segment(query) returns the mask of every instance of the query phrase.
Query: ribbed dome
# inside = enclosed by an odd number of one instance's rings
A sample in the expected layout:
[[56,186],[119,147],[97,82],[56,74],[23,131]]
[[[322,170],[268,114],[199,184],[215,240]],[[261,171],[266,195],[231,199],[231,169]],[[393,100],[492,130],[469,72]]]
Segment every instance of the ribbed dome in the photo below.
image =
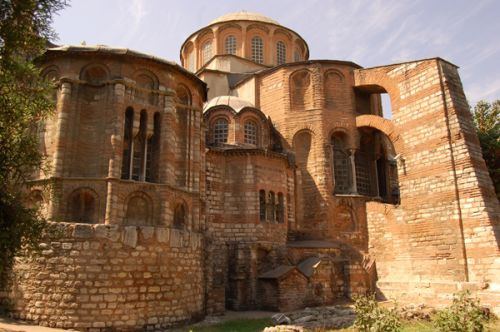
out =
[[231,107],[231,108],[237,112],[238,112],[245,107],[255,107],[252,103],[246,100],[233,96],[219,96],[213,98],[205,105],[204,110],[207,110],[215,106],[223,105]]
[[266,16],[256,13],[243,11],[239,11],[241,12],[229,13],[224,15],[217,18],[211,22],[210,21],[210,25],[216,23],[239,20],[252,21],[257,21],[274,24],[279,25],[280,25],[280,23]]

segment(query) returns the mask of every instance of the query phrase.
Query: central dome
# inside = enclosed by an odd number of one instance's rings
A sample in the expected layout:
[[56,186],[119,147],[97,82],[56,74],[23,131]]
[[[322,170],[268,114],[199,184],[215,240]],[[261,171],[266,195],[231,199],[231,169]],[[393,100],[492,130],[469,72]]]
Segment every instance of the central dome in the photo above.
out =
[[208,24],[209,25],[222,22],[233,21],[243,20],[248,21],[258,21],[278,25],[280,25],[280,23],[266,16],[257,13],[244,11],[239,11],[241,12],[229,13],[224,15],[217,18]]

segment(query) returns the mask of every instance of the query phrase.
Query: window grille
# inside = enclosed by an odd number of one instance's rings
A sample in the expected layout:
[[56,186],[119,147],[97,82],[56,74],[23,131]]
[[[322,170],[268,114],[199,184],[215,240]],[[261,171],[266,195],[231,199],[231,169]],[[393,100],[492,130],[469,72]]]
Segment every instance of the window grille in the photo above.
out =
[[228,134],[228,124],[227,120],[221,118],[221,119],[216,120],[215,125],[214,123],[213,138],[213,142],[216,144],[222,144],[227,142]]
[[262,38],[258,37],[260,36],[256,36],[251,39],[252,48],[252,60],[255,62],[260,64],[264,62],[263,49],[263,43]]
[[285,44],[281,41],[278,41],[277,44],[277,65],[280,65],[285,63],[286,61],[286,48]]
[[212,42],[210,41],[208,41],[204,43],[202,47],[202,56],[203,64],[207,63],[210,59],[212,56]]
[[225,53],[228,54],[236,54],[237,42],[236,37],[232,35],[229,35],[225,40]]
[[244,142],[248,144],[257,145],[257,127],[255,123],[251,121],[249,121],[245,123],[244,128]]

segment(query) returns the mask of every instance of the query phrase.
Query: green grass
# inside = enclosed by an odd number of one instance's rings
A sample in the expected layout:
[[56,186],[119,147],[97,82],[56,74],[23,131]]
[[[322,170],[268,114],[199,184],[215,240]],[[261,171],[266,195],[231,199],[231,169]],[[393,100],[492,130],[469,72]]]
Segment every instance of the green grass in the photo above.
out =
[[[182,329],[182,331],[203,332],[261,332],[266,326],[272,326],[271,320],[267,317],[262,319],[247,319],[231,320],[221,323],[209,326],[189,326]],[[436,331],[431,322],[419,321],[414,321],[410,322],[404,322],[402,332],[429,332]],[[500,332],[500,320],[495,320],[487,325],[488,329],[485,331]],[[354,332],[357,330],[353,328],[346,328],[348,329],[330,330],[327,332]]]
[[208,326],[190,326],[186,328],[186,331],[201,332],[261,332],[264,328],[268,326],[272,326],[272,321],[268,318],[264,318],[262,319],[246,319],[230,320],[219,324]]

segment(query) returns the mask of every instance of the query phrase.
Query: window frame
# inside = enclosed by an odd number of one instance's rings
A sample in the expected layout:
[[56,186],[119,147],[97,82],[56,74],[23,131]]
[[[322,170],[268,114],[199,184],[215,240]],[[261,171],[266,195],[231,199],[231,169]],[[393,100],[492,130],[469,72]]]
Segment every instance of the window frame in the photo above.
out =
[[237,48],[238,42],[236,36],[232,34],[229,35],[224,38],[224,50],[225,54],[237,55]]
[[[225,117],[218,117],[213,120],[211,128],[212,140],[213,144],[218,145],[227,144],[229,135],[229,120]],[[220,134],[216,131],[221,130],[217,128],[218,124],[222,122],[223,120],[226,126],[225,130],[222,130],[222,134],[221,132]],[[225,133],[225,139],[226,140],[222,140],[222,141],[218,139],[219,135],[220,135],[224,136]]]
[[276,42],[276,65],[281,65],[286,63],[286,43],[280,40]]
[[[251,39],[250,44],[251,42],[251,60],[259,64],[264,64],[264,42],[263,38],[259,35],[254,35]],[[260,41],[260,45],[256,45],[253,41]]]

